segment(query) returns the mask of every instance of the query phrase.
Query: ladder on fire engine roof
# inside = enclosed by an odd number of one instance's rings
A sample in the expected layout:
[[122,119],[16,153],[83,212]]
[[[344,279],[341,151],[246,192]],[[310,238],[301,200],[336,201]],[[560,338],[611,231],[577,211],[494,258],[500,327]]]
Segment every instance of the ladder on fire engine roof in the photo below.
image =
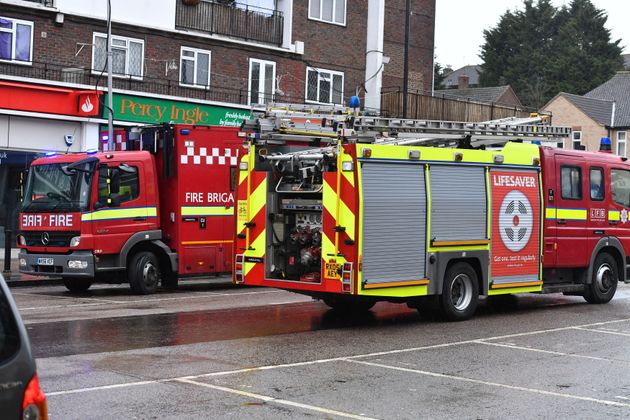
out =
[[242,130],[252,132],[249,136],[255,143],[282,144],[288,141],[310,142],[316,146],[335,144],[340,137],[344,142],[357,143],[371,143],[395,145],[416,145],[446,147],[458,147],[464,139],[471,147],[490,146],[500,146],[508,141],[541,140],[548,142],[559,142],[571,135],[571,128],[547,125],[547,116],[533,115],[527,118],[513,117],[477,123],[393,118],[386,118],[377,116],[355,115],[346,108],[315,108],[304,105],[289,107],[271,107],[257,118],[243,122]]

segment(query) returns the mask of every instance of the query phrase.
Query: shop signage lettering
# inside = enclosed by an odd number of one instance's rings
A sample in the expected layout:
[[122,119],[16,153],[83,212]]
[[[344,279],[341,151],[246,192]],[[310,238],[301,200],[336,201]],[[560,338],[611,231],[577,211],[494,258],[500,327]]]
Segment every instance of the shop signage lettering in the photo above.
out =
[[[148,98],[130,95],[114,94],[113,100],[114,118],[118,120],[153,124],[160,123],[170,123],[193,124],[225,126],[240,126],[243,120],[249,118],[249,112],[244,110],[201,104],[195,104],[177,101],[168,101],[152,98]],[[107,110],[104,110],[104,117],[107,118]]]

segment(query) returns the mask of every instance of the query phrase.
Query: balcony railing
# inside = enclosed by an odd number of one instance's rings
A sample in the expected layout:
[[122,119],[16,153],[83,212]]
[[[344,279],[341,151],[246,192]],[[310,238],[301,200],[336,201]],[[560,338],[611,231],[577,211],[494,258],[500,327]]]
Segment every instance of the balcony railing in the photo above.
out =
[[[228,103],[242,105],[250,105],[248,102],[250,97],[247,80],[213,74],[210,86],[183,86],[176,80],[145,76],[139,80],[137,76],[127,75],[115,75],[113,79],[113,88],[141,93],[150,93],[160,95]],[[100,72],[94,72],[90,69],[55,64],[34,62],[29,66],[0,62],[0,78],[4,75],[85,85],[93,87],[97,85],[105,88],[107,79],[106,74],[101,75]],[[268,99],[286,103],[303,103],[303,96],[293,96],[285,94]]]
[[203,32],[211,34],[216,34],[281,46],[283,38],[283,13],[276,10],[267,9],[234,2],[219,2],[203,0],[195,6],[189,6],[178,0],[176,8],[176,28]]
[[49,7],[53,7],[54,5],[54,0],[23,0],[25,1],[42,4],[44,6]]

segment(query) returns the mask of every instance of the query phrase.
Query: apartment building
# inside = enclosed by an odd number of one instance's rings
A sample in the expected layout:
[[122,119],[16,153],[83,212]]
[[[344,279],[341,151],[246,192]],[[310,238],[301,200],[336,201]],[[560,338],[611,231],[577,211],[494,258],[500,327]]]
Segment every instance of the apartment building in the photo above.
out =
[[[379,109],[381,92],[384,87],[401,87],[403,82],[406,0],[111,0],[113,101],[112,111],[116,128],[114,139],[109,139],[104,129],[108,115],[107,80],[107,34],[108,0],[0,0],[0,195],[5,213],[11,206],[8,193],[16,190],[20,171],[37,153],[49,151],[76,151],[100,148],[124,148],[128,129],[135,125],[167,122],[235,126],[248,116],[252,106],[262,106],[270,102],[326,104],[345,104],[353,94],[359,94],[365,107]],[[435,8],[435,0],[410,0],[409,84],[411,89],[430,90],[432,85]],[[13,215],[0,214],[0,226]]]

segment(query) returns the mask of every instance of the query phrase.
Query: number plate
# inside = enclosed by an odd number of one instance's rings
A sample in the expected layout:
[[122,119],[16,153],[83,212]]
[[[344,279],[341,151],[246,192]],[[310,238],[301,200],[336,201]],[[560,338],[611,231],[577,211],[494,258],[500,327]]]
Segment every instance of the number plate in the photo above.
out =
[[340,277],[338,270],[341,266],[340,264],[332,263],[325,263],[325,276],[323,277],[334,279],[339,279]]
[[52,258],[38,258],[37,260],[37,264],[39,265],[43,265],[50,266],[54,265],[54,259]]

